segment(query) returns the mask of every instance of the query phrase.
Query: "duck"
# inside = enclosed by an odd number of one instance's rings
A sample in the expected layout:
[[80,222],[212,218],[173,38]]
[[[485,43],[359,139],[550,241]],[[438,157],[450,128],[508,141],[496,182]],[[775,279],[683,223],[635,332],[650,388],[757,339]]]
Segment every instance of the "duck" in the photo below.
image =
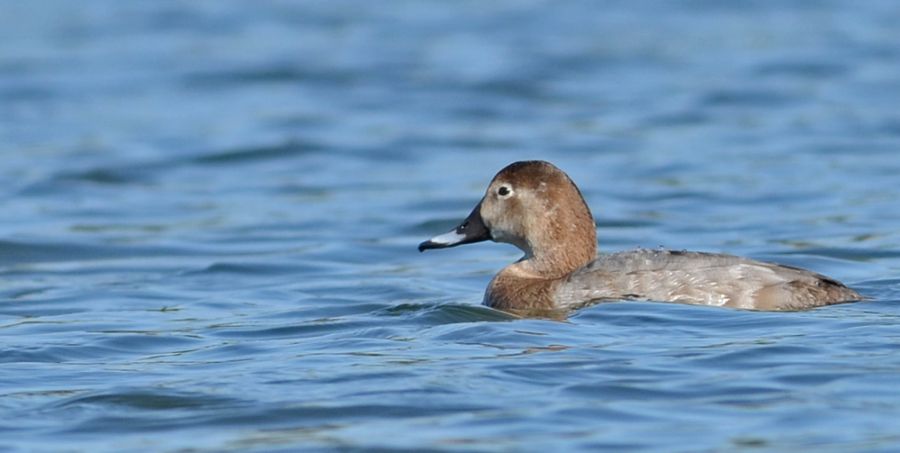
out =
[[728,307],[737,309],[771,311],[792,311],[862,300],[860,294],[835,279],[800,268],[725,254],[663,249],[638,249],[598,255],[595,220],[588,205],[577,186],[565,172],[545,160],[517,161],[502,169],[493,177],[481,199],[467,217],[451,231],[438,235],[419,244],[419,252],[487,241],[512,244],[525,253],[522,258],[499,271],[491,280],[484,293],[483,304],[492,308],[515,313],[550,310],[570,310],[605,301],[637,300]]

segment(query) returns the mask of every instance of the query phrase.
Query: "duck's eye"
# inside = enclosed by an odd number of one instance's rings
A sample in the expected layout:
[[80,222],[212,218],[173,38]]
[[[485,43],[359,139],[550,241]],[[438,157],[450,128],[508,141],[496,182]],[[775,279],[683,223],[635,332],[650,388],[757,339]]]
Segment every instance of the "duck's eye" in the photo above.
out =
[[506,186],[502,186],[497,190],[498,195],[502,196],[506,196],[510,194],[511,192],[511,190]]

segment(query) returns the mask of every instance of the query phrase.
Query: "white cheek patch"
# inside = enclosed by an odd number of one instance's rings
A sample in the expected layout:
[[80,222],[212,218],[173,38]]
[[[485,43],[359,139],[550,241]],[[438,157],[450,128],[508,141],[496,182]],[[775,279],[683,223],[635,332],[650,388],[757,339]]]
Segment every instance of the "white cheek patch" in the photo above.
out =
[[466,236],[462,234],[458,234],[455,230],[432,238],[431,237],[430,242],[437,244],[444,245],[453,245],[458,243],[464,240]]

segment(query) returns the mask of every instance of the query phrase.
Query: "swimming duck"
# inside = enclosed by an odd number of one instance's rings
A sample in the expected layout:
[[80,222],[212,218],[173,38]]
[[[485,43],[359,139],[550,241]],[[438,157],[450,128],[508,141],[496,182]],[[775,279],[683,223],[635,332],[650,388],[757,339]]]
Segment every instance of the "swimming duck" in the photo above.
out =
[[490,282],[485,292],[483,303],[494,308],[509,311],[572,309],[598,301],[631,299],[719,306],[753,310],[796,310],[861,300],[860,294],[834,279],[799,268],[722,254],[655,249],[643,249],[598,255],[594,219],[580,191],[566,173],[546,161],[520,161],[509,165],[496,174],[483,197],[464,221],[451,231],[421,243],[418,250],[445,248],[488,240],[512,244],[525,253],[520,260],[502,269]]

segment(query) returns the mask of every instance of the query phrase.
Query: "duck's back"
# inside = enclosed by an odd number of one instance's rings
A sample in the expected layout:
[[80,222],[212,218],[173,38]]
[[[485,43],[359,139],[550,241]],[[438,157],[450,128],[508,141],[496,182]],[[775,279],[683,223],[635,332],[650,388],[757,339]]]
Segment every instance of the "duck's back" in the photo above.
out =
[[757,261],[730,255],[680,251],[639,249],[631,251],[600,255],[597,259],[570,275],[557,290],[557,301],[560,306],[575,306],[591,300],[614,299],[634,299],[676,302],[761,310],[795,310],[850,301],[861,300],[859,294],[841,283],[822,275],[793,267]]

